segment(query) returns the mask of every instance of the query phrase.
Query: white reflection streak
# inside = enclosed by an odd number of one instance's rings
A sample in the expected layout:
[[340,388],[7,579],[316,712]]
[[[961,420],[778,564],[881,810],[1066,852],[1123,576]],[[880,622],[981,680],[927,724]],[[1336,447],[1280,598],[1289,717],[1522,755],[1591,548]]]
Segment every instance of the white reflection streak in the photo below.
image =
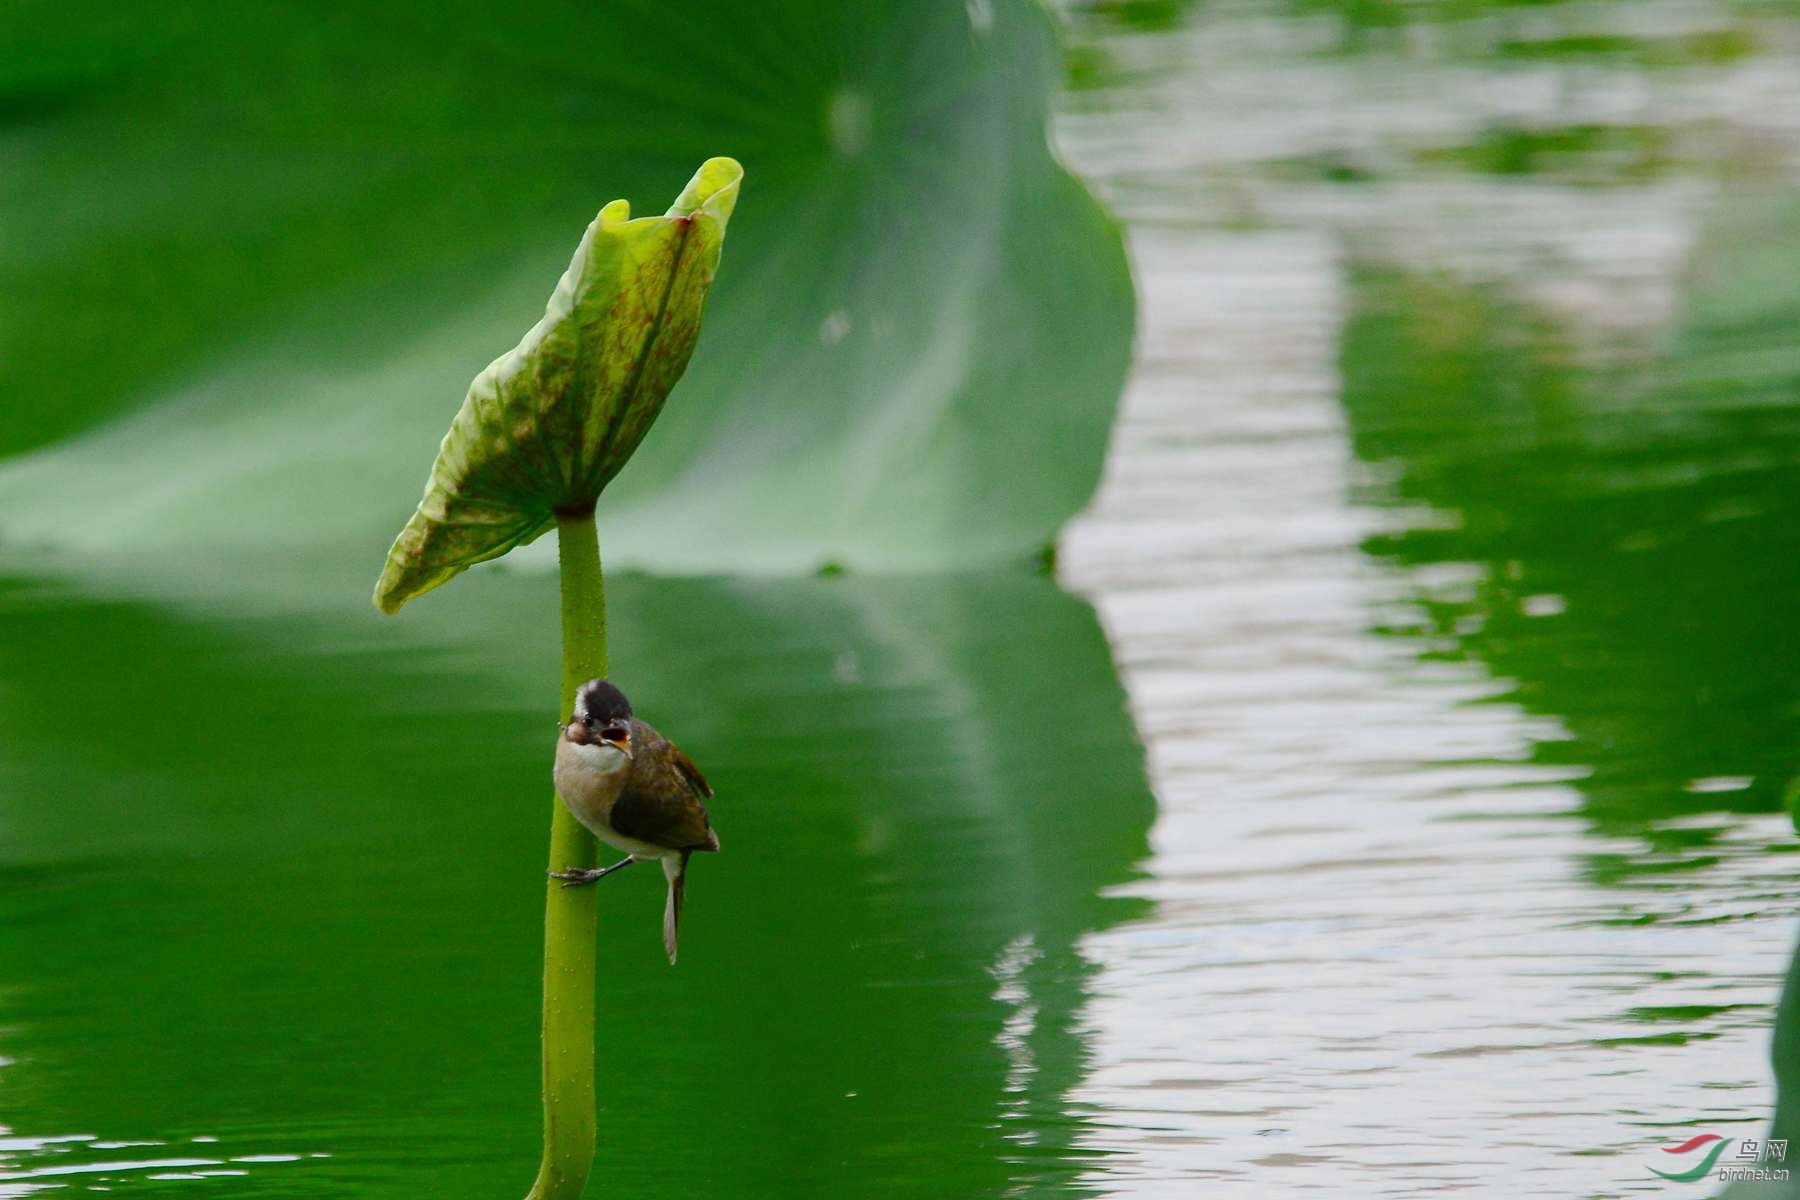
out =
[[154,1159],[114,1161],[38,1167],[15,1172],[0,1173],[0,1181],[6,1181],[61,1176],[155,1169],[182,1168],[223,1165],[220,1159]]
[[[991,998],[1011,1008],[995,1037],[996,1043],[1007,1057],[1008,1063],[1001,1113],[1006,1119],[1023,1116],[1029,1095],[1029,1086],[1037,1068],[1029,1041],[1036,1027],[1037,1009],[1023,975],[1042,955],[1029,931],[1015,938],[1003,948],[990,970],[998,985]],[[1035,1144],[1038,1137],[1028,1126],[1007,1130],[1006,1137],[1022,1144]]]
[[[35,1181],[81,1176],[104,1176],[133,1172],[155,1172],[141,1177],[161,1181],[188,1180],[249,1175],[244,1165],[298,1162],[302,1156],[290,1153],[244,1154],[225,1159],[206,1157],[178,1157],[72,1162],[64,1160],[44,1165],[28,1165],[23,1155],[58,1155],[135,1147],[159,1147],[167,1144],[156,1140],[99,1140],[91,1133],[34,1137],[14,1136],[11,1129],[0,1125],[0,1200],[13,1200],[69,1186],[59,1182],[40,1183]],[[217,1143],[217,1137],[199,1135],[190,1141]],[[87,1185],[93,1190],[108,1190],[96,1184]],[[323,1154],[312,1154],[316,1158],[328,1157]]]

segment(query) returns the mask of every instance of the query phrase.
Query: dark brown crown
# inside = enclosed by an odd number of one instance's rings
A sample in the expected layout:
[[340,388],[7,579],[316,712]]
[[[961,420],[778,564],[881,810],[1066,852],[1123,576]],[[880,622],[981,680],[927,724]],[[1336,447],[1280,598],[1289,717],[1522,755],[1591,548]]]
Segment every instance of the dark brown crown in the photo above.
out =
[[585,683],[578,689],[575,705],[575,717],[580,718],[591,718],[598,722],[604,722],[631,717],[632,712],[629,702],[619,688],[604,679],[594,679]]

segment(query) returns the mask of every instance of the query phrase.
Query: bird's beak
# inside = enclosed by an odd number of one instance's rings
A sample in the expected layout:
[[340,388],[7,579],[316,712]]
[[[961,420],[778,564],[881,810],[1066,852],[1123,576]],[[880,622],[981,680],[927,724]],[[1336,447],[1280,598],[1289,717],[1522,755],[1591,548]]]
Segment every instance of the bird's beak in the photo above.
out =
[[634,757],[633,752],[630,746],[629,736],[617,739],[603,739],[607,745],[611,745],[618,749],[630,760]]

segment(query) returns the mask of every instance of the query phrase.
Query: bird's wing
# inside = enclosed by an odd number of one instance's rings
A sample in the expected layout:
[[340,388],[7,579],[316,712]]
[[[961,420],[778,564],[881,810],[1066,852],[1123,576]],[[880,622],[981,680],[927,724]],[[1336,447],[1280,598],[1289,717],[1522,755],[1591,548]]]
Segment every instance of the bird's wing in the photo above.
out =
[[691,758],[671,742],[669,746],[672,760],[676,768],[684,777],[697,795],[704,798],[712,798],[714,793],[712,788]]
[[711,792],[689,758],[665,739],[668,754],[646,753],[649,747],[640,745],[628,782],[613,806],[609,821],[618,834],[668,848],[703,851],[718,849],[718,842],[701,799]]

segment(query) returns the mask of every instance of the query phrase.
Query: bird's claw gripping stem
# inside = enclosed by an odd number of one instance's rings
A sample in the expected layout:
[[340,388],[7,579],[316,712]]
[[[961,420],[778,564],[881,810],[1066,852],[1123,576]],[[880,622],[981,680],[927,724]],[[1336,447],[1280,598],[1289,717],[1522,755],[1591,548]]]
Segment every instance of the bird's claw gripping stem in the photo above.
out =
[[600,879],[635,862],[635,858],[627,857],[607,867],[590,869],[548,870],[548,876],[563,881],[562,886],[566,888],[590,885]]

